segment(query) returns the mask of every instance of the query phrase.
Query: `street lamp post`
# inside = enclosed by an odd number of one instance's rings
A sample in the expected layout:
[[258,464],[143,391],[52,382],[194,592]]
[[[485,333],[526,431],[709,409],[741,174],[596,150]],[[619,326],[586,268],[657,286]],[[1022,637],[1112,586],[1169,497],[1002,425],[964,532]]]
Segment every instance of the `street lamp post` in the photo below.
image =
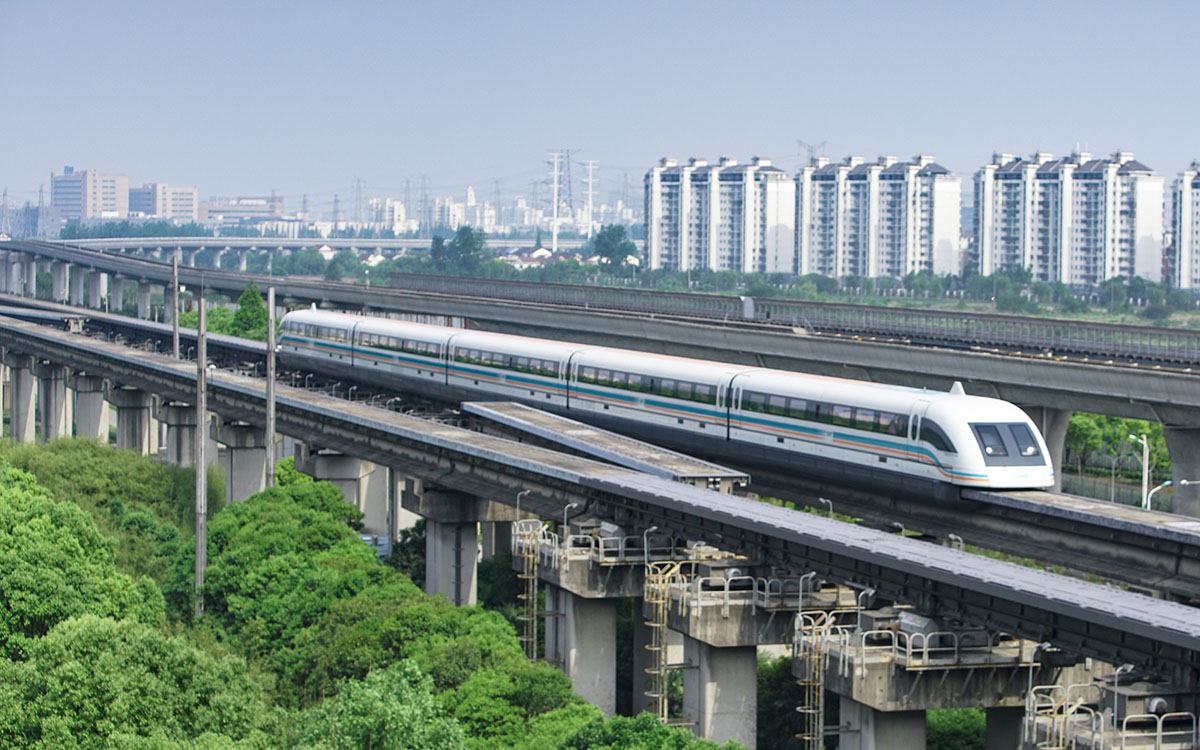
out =
[[[1151,489],[1147,495],[1143,507],[1145,510],[1152,510],[1152,497],[1159,491],[1173,485],[1173,480],[1168,480]],[[1193,484],[1197,484],[1199,480],[1189,480],[1185,479],[1179,481],[1178,485],[1182,487]]]
[[643,535],[643,551],[646,565],[649,565],[650,561],[650,551],[648,539],[650,533],[657,531],[659,528],[656,524],[644,530]]
[[573,502],[566,505],[563,510],[563,524],[562,535],[564,543],[568,535],[568,514],[571,509],[579,507],[579,502]]
[[516,496],[516,511],[517,521],[521,520],[521,501],[522,497],[532,492],[530,491],[532,490],[526,489],[518,492]]
[[828,507],[829,516],[832,520],[833,516],[833,508],[832,501],[826,498],[818,497],[818,502]]
[[1127,663],[1120,666],[1115,670],[1113,678],[1113,702],[1112,706],[1113,720],[1113,743],[1115,746],[1117,739],[1118,720],[1117,717],[1117,708],[1120,699],[1118,693],[1119,683],[1119,679],[1122,672],[1130,672],[1136,667],[1132,664]]
[[1149,444],[1145,433],[1139,436],[1131,434],[1129,436],[1130,440],[1141,444],[1142,448],[1142,479],[1141,496],[1143,508],[1149,508],[1148,488],[1149,470]]

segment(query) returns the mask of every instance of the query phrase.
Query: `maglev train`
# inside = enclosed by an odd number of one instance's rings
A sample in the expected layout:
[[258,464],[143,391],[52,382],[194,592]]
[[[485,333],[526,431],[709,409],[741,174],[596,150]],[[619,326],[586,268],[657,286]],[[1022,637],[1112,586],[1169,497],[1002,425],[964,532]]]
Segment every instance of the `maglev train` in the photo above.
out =
[[315,310],[290,311],[281,321],[277,351],[281,364],[361,381],[385,384],[442,398],[515,400],[654,442],[728,458],[736,464],[788,470],[854,486],[913,494],[946,498],[958,495],[943,490],[952,486],[1003,489],[1047,488],[1055,477],[1042,436],[1023,410],[1003,400],[965,395],[957,382],[950,393],[594,346]]

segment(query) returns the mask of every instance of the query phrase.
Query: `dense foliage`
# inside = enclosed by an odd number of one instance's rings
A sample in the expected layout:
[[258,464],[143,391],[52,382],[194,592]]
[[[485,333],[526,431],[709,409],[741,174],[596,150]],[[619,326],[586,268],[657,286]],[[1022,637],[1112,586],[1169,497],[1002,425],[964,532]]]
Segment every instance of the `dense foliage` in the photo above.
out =
[[[267,337],[268,313],[261,294],[255,284],[250,283],[240,296],[236,310],[231,310],[225,307],[214,307],[206,313],[206,328],[209,333],[236,336],[254,340],[265,341]],[[180,315],[180,326],[195,328],[199,326],[199,311],[193,310]]]
[[[214,513],[210,521],[204,616],[191,623],[192,532],[187,523],[188,494],[178,476],[138,456],[82,440],[67,440],[44,447],[6,446],[0,456],[0,707],[0,747],[243,750],[266,748],[432,748],[436,750],[559,749],[585,747],[700,750],[714,746],[645,716],[635,720],[609,720],[577,696],[560,670],[526,661],[511,624],[501,614],[474,607],[454,607],[443,597],[427,597],[400,572],[380,562],[354,531],[362,516],[335,488],[281,465],[281,485]],[[140,542],[139,553],[120,562],[116,549]]]

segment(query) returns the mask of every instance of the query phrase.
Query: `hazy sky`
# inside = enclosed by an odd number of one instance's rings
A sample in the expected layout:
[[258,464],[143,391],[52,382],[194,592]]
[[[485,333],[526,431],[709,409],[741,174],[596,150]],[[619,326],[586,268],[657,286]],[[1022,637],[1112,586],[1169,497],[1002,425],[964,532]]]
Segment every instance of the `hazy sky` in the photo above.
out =
[[800,162],[798,140],[820,144],[827,156],[931,153],[965,179],[995,151],[1066,153],[1078,143],[1097,154],[1126,149],[1170,179],[1200,153],[1200,2],[790,2],[611,0],[604,2],[340,2],[0,0],[0,182],[14,202],[30,199],[64,164],[128,174],[133,184],[155,181],[197,186],[202,196],[280,192],[294,209],[305,192],[315,206],[352,199],[354,178],[363,180],[366,195],[402,195],[405,179],[427,175],[432,192],[461,194],[469,183],[486,199],[498,178],[506,196],[529,192],[530,182],[545,176],[546,149],[569,148],[599,163],[600,190],[615,190],[627,176],[634,200],[640,200],[642,174],[661,157],[769,156],[790,171]]

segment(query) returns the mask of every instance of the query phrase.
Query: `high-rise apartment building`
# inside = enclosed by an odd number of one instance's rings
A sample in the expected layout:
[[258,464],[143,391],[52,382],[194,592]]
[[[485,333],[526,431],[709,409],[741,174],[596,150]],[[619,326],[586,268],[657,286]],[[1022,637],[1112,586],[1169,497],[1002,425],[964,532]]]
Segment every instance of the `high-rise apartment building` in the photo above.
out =
[[674,159],[663,159],[645,175],[646,262],[650,268],[731,270],[744,272],[795,273],[794,228],[794,185],[785,172],[771,165],[769,160],[755,157],[749,164],[739,165],[734,159],[722,158],[712,166],[704,159],[692,159],[682,166]]
[[128,177],[124,175],[106,174],[91,170],[75,171],[73,167],[65,166],[62,175],[51,174],[51,206],[57,209],[61,218],[70,221],[80,221],[92,219],[111,219],[124,218],[128,215],[129,187]]
[[824,158],[815,159],[795,176],[797,273],[817,273],[832,277],[902,277],[913,272],[956,273],[960,270],[961,180],[926,155],[919,155],[904,163],[893,157],[883,157],[872,164],[855,155],[835,164]]
[[140,188],[129,188],[129,212],[175,221],[197,221],[199,203],[197,189],[193,187],[185,187],[171,186],[165,183],[149,183]]
[[1157,279],[1161,276],[1163,237],[1163,179],[1127,152],[1119,152],[1104,160],[1080,151],[1060,160],[1040,151],[1027,159],[998,153],[975,174],[975,230],[979,272],[986,275],[1013,264],[1031,270],[1035,279],[1079,286],[1095,284],[1117,276]]
[[1179,174],[1173,184],[1172,199],[1172,232],[1175,250],[1173,259],[1172,284],[1181,289],[1200,290],[1200,160],[1195,160]]

